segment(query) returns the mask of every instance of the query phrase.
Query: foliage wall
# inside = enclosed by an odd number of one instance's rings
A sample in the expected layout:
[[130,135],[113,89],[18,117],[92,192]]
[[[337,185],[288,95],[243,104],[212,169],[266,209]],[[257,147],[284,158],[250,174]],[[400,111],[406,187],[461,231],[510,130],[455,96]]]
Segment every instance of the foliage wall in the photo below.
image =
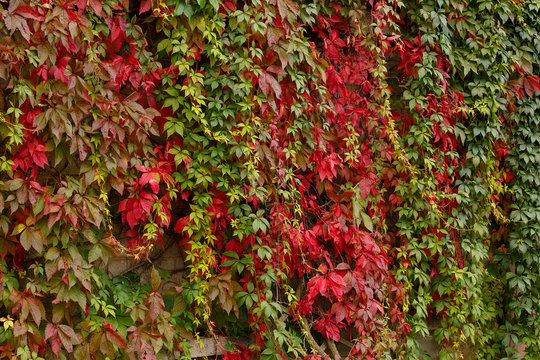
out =
[[[477,359],[536,359],[540,351],[540,238],[540,106],[539,59],[540,3],[536,0],[299,1],[287,0],[104,0],[2,0],[0,10],[0,359],[138,359],[189,358],[189,338],[224,335],[232,340],[224,359],[415,359],[423,352],[417,340],[431,332],[441,346],[440,359],[458,359],[463,346],[475,349]],[[134,272],[111,278],[103,269],[109,258],[125,253],[146,265],[168,246],[176,246],[188,265],[184,283],[164,291],[159,271],[153,269],[150,284],[141,284]],[[250,338],[249,348],[234,343],[238,337]]]

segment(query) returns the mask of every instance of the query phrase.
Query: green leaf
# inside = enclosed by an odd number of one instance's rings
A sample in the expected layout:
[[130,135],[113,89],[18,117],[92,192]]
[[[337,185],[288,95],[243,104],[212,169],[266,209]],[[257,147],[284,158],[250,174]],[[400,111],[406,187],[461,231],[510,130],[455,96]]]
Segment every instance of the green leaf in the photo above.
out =
[[73,286],[69,291],[69,298],[74,301],[78,303],[81,309],[84,311],[86,307],[87,300],[86,296],[83,291],[78,288],[79,287]]
[[91,247],[91,248],[88,255],[88,262],[91,263],[101,258],[102,256],[102,251],[100,246],[99,245],[95,245]]
[[239,255],[236,252],[232,251],[227,251],[222,254],[225,256],[230,257],[235,259],[239,259]]
[[40,197],[33,206],[32,210],[35,216],[36,215],[37,215],[42,212],[42,211],[44,207],[45,199],[44,197]]
[[369,216],[369,215],[363,212],[360,212],[363,222],[364,226],[371,232],[373,231],[373,225],[372,220]]

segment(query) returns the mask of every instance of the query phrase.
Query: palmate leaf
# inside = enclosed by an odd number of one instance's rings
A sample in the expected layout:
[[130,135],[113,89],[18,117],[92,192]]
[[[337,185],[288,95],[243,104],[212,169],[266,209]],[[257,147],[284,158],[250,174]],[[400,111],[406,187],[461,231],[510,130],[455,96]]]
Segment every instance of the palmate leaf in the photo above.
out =
[[39,1],[11,0],[0,13],[0,51],[0,228],[0,297],[9,316],[3,317],[0,359],[35,353],[45,358],[156,358],[187,356],[186,338],[220,335],[253,339],[251,346],[237,346],[224,359],[340,357],[374,358],[408,356],[420,350],[414,338],[430,333],[426,321],[442,323],[434,332],[441,348],[440,358],[451,355],[462,342],[484,345],[476,348],[479,359],[539,353],[537,328],[538,240],[538,117],[540,84],[537,63],[538,8],[530,1],[472,2],[466,5],[457,2],[321,1],[311,3],[289,0],[252,1],[182,0],[132,2],[116,0]]

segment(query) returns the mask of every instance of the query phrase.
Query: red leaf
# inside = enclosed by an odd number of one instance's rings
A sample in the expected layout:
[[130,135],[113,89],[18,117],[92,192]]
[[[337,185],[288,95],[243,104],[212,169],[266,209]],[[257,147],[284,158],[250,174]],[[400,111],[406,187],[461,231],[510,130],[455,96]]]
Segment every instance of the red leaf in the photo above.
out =
[[106,329],[106,338],[112,343],[116,345],[120,348],[126,348],[126,344],[122,337],[120,336],[118,332],[117,332],[112,329]]
[[376,300],[370,300],[372,301],[368,301],[367,306],[372,314],[373,314],[375,317],[378,312],[383,313],[384,311],[384,310],[381,304]]
[[157,195],[147,192],[143,192],[138,199],[136,198],[130,198],[122,200],[119,205],[119,211],[122,212],[122,217],[123,221],[128,223],[128,225],[132,228],[145,218],[147,215],[151,214],[154,202],[157,200]]
[[339,158],[337,154],[336,153],[332,153],[322,161],[324,162],[320,164],[319,165],[319,173],[322,181],[326,178],[331,181],[333,178],[337,176],[336,165],[340,164],[339,163]]
[[[317,320],[315,326],[313,327],[327,338],[335,341],[339,341],[340,337],[340,333],[337,323],[336,325],[336,320],[332,317],[327,317]],[[339,324],[342,325],[344,324]]]
[[148,301],[149,312],[148,315],[150,316],[150,320],[153,322],[161,312],[165,309],[163,300],[160,294],[158,293],[152,293],[149,298]]
[[41,20],[41,17],[33,13],[33,7],[29,6],[18,6],[14,11],[13,9],[12,13],[16,13],[26,18],[29,18],[37,20]]
[[318,295],[326,296],[327,288],[327,281],[325,277],[321,275],[318,275],[314,277],[309,281],[307,286],[310,298],[314,298]]
[[272,65],[267,68],[268,73],[269,72],[271,72],[276,74],[285,75],[287,74],[282,68],[275,65]]
[[45,330],[45,340],[49,339],[50,338],[56,336],[57,332],[57,328],[51,323],[48,323]]
[[147,215],[151,213],[154,201],[152,194],[146,192],[141,194],[141,198],[139,200],[140,206],[144,211]]
[[270,88],[272,88],[275,94],[278,99],[281,99],[281,95],[282,91],[281,87],[278,82],[273,76],[266,72],[263,72],[259,77],[258,82],[261,89],[265,95],[268,95]]
[[359,182],[358,186],[361,194],[366,200],[370,192],[376,193],[376,187],[374,186],[377,182],[377,177],[374,173],[369,173],[368,176],[359,181]]
[[42,318],[45,317],[45,310],[43,305],[41,301],[33,297],[28,297],[27,299],[30,312],[33,318],[37,325],[41,324],[40,323]]
[[[120,50],[120,46],[121,47],[125,37],[125,32],[123,31],[122,30],[120,26],[115,26],[112,28],[110,37],[112,41],[116,46],[116,51]],[[124,60],[120,57],[118,57],[117,60],[118,62]],[[114,77],[118,77],[118,75]]]
[[335,273],[329,273],[328,276],[330,281],[330,285],[329,287],[332,292],[337,299],[340,300],[343,294],[343,290],[346,286],[345,282],[341,276],[339,274]]
[[139,180],[139,184],[142,186],[149,184],[152,190],[156,193],[159,191],[159,174],[147,172],[142,174]]
[[139,14],[141,14],[152,9],[152,7],[151,0],[143,0],[140,5]]
[[86,9],[86,8],[88,1],[89,0],[78,0],[77,2],[77,6],[80,14],[81,13]]
[[184,228],[186,227],[189,219],[189,216],[186,216],[181,218],[176,222],[175,227],[175,231],[178,233],[182,233]]
[[51,348],[54,354],[58,357],[61,349],[61,343],[58,334],[55,335],[55,336],[51,338],[50,343],[51,341]]
[[533,97],[534,93],[533,87],[532,86],[528,79],[529,78],[524,78],[523,84],[524,86],[525,91],[529,97]]
[[102,8],[101,1],[97,0],[89,0],[90,3],[96,14],[99,16],[101,15]]
[[523,81],[524,87],[526,92],[529,97],[533,97],[535,92],[536,92],[540,93],[540,83],[537,76],[532,75],[524,78],[524,83]]
[[351,310],[348,304],[338,303],[334,303],[331,309],[331,313],[335,315],[336,320],[339,322],[345,320],[350,323],[350,318]]

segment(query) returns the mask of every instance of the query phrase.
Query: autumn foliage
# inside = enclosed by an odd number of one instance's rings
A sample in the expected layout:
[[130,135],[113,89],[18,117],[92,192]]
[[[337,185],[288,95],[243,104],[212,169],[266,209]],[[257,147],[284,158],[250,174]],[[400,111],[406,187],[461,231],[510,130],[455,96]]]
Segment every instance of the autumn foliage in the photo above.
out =
[[[458,359],[464,348],[474,349],[479,359],[537,358],[540,348],[540,299],[539,113],[540,6],[537,1],[429,1],[157,0],[3,0],[0,9],[0,359],[189,359],[192,338],[226,336],[229,340],[224,359],[415,359],[423,353],[419,338],[431,335],[440,346],[439,359]],[[182,283],[164,287],[168,274],[152,267],[152,262],[172,245],[187,264]],[[146,283],[133,270],[114,277],[104,269],[111,258],[127,255],[151,271]]]

